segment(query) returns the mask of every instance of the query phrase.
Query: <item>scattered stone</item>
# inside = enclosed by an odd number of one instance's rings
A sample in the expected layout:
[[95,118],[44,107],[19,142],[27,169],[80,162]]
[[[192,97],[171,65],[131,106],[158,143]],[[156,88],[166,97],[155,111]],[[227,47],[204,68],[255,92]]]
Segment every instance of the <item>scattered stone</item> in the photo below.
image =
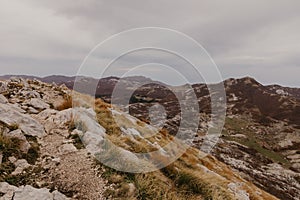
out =
[[59,148],[59,152],[62,154],[65,154],[72,153],[77,151],[77,148],[72,144],[64,144]]
[[39,111],[32,107],[29,107],[28,109],[28,113],[31,114],[38,114],[39,112]]
[[134,184],[133,183],[129,183],[128,185],[129,189],[128,192],[128,196],[133,196],[136,190],[136,188]]
[[52,161],[53,162],[57,164],[59,164],[61,160],[60,158],[53,158]]
[[9,157],[8,159],[11,163],[15,163],[17,160],[18,159],[13,156]]
[[6,104],[7,102],[8,104],[8,99],[7,101],[6,97],[4,97],[1,93],[0,95],[0,103]]
[[20,159],[16,161],[15,160],[14,164],[16,168],[14,172],[12,172],[12,175],[16,175],[20,174],[26,169],[31,166],[25,159]]
[[20,146],[20,150],[24,153],[27,153],[31,146],[24,135],[20,129],[19,129],[12,131],[8,133],[2,134],[5,136],[11,138],[16,138],[20,140],[21,142]]
[[22,95],[27,98],[29,99],[30,98],[39,98],[40,100],[41,97],[39,93],[35,91],[22,91],[21,94]]
[[239,184],[235,183],[232,183],[228,184],[229,191],[230,190],[234,193],[235,197],[239,200],[250,200],[249,195],[246,191],[241,189],[241,185],[238,183]]
[[37,109],[42,110],[48,109],[50,108],[49,104],[45,103],[45,102],[38,98],[33,98],[33,100],[32,98],[28,104],[29,105]]
[[53,115],[54,115],[59,111],[57,111],[53,109],[47,109],[43,111],[38,114],[37,117],[40,119],[45,120]]
[[61,193],[56,190],[52,193],[53,195],[53,200],[67,200],[68,199],[65,195]]
[[7,84],[4,82],[0,81],[0,93],[3,93],[7,91]]
[[292,167],[291,168],[295,171],[299,173],[300,173],[300,163],[296,163],[292,164]]

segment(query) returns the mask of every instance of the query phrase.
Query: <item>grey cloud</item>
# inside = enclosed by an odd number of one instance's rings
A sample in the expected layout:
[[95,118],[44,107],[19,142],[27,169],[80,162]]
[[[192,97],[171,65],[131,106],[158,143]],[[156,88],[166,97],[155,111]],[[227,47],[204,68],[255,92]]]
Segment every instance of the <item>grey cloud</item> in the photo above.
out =
[[[253,76],[263,83],[279,82],[284,85],[300,86],[299,72],[300,34],[300,24],[299,1],[248,0],[244,1],[235,0],[221,1],[200,1],[196,0],[184,1],[165,0],[161,1],[146,1],[134,0],[130,1],[74,0],[63,0],[59,2],[48,0],[41,1],[35,0],[22,1],[12,0],[2,0],[0,8],[0,57],[0,74],[15,72],[40,75],[55,74],[75,74],[83,59],[94,46],[111,35],[127,29],[146,26],[156,26],[174,29],[187,34],[194,38],[205,47],[214,59],[223,74],[224,78],[237,77],[248,75]],[[133,63],[142,58],[133,57],[124,61],[128,64]],[[188,51],[192,54],[194,50],[190,49]]]

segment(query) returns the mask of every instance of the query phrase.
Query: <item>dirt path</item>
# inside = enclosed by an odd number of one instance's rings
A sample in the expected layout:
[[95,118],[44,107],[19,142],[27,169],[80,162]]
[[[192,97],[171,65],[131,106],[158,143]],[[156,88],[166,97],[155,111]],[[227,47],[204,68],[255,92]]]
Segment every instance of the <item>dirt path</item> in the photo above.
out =
[[[61,192],[73,199],[78,199],[82,200],[86,199],[91,200],[98,200],[105,199],[102,195],[106,187],[105,181],[99,175],[99,171],[95,166],[93,158],[90,157],[85,149],[76,149],[73,145],[71,140],[67,139],[69,132],[67,129],[53,129],[44,137],[39,141],[41,144],[40,150],[42,159],[41,163],[44,169],[48,171],[41,177],[41,181],[45,183],[49,183]],[[43,124],[48,123],[43,120],[38,120]]]

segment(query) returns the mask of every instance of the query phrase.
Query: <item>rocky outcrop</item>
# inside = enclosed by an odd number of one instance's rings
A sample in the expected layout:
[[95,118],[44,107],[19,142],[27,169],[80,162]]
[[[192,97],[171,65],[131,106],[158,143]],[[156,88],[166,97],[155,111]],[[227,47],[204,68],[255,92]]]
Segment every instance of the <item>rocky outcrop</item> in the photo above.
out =
[[41,188],[43,189],[38,189],[28,185],[19,187],[20,188],[10,185],[5,182],[1,182],[0,185],[0,193],[4,194],[0,199],[1,200],[51,200],[66,200],[70,199],[68,198],[64,195],[56,190],[51,193],[49,189]]
[[18,128],[23,131],[25,135],[32,136],[41,137],[45,135],[44,127],[34,119],[31,116],[24,114],[25,111],[13,105],[7,104],[0,104],[0,122],[4,123],[7,126],[13,128]]
[[[69,199],[57,189],[63,192],[73,199],[102,199],[102,194],[106,187],[102,178],[98,176],[95,170],[93,159],[89,157],[88,152],[83,148],[78,149],[75,142],[71,137],[71,131],[69,128],[73,118],[73,109],[64,110],[62,111],[54,110],[54,104],[63,101],[65,95],[70,91],[60,87],[34,80],[30,80],[26,81],[18,78],[13,78],[5,82],[1,82],[1,84],[7,86],[2,90],[0,106],[0,153],[1,157],[0,168],[1,172],[0,177],[0,181],[7,181],[17,186],[12,186],[5,182],[0,183],[0,199],[13,199],[18,200],[39,199],[60,200]],[[56,188],[55,192],[52,188]]]

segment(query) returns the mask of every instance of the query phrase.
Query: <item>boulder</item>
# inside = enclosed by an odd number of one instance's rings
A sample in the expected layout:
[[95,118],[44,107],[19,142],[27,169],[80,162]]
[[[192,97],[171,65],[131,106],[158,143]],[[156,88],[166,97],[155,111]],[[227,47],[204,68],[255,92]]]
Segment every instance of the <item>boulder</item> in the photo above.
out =
[[8,88],[7,89],[7,84],[4,82],[0,81],[0,93],[2,93],[6,92]]
[[4,200],[11,200],[13,198],[14,194],[15,191],[19,189],[18,188],[14,186],[7,184],[9,183],[4,182],[0,182],[0,193],[4,194],[4,196],[0,197],[1,200],[3,199]]
[[[50,116],[47,120],[45,124],[45,129],[48,134],[52,129],[62,128],[65,128],[66,124],[71,122],[73,118],[73,109],[71,108],[59,112],[54,115]],[[48,113],[50,112],[49,110]]]
[[24,186],[26,187],[22,186],[20,187],[16,189],[16,188],[12,188],[17,190],[14,192],[13,200],[66,200],[70,199],[68,198],[64,195],[56,190],[51,193],[50,193],[49,189],[44,188],[38,189],[28,185]]
[[23,131],[25,135],[40,137],[44,136],[46,134],[42,125],[30,116],[19,112],[20,111],[16,107],[9,104],[0,104],[0,122],[4,123],[5,124],[9,127],[13,127],[15,128],[16,126]]
[[22,91],[21,94],[23,96],[26,98],[39,98],[40,100],[41,96],[38,92],[34,91]]
[[62,144],[64,145],[60,146],[59,151],[61,154],[66,154],[70,153],[75,152],[77,151],[76,147],[72,144]]
[[42,120],[45,120],[53,115],[54,115],[59,111],[57,111],[53,109],[47,109],[43,111],[38,114],[37,117]]
[[91,109],[77,108],[74,112],[74,120],[75,124],[79,124],[81,125],[75,128],[80,129],[77,132],[81,133],[82,137],[82,141],[86,146],[86,148],[90,153],[95,154],[101,152],[104,140],[106,129],[101,126],[95,119],[97,119],[95,117],[96,113],[92,110]]
[[0,96],[0,103],[4,104],[8,103],[8,99],[7,101],[6,97],[4,97],[1,93]]
[[296,163],[292,164],[292,169],[297,172],[300,173],[300,163]]
[[40,110],[44,110],[50,108],[49,104],[45,103],[45,102],[38,98],[34,98],[30,100],[28,104],[29,105],[35,108],[36,109]]
[[28,111],[29,114],[38,114],[39,112],[39,111],[32,107],[29,107],[27,111]]
[[21,142],[20,146],[20,150],[24,153],[27,153],[31,146],[30,145],[26,138],[20,129],[18,129],[13,131],[12,131],[8,133],[2,134],[6,137],[12,138],[16,138],[20,140]]
[[49,190],[44,188],[38,189],[34,188],[31,186],[27,185],[27,186],[19,188],[16,192],[15,190],[14,200],[53,200],[53,196],[49,191]]
[[12,172],[12,175],[17,175],[21,174],[24,170],[31,166],[25,159],[20,159],[16,161],[12,164],[14,164],[16,168],[14,172]]

